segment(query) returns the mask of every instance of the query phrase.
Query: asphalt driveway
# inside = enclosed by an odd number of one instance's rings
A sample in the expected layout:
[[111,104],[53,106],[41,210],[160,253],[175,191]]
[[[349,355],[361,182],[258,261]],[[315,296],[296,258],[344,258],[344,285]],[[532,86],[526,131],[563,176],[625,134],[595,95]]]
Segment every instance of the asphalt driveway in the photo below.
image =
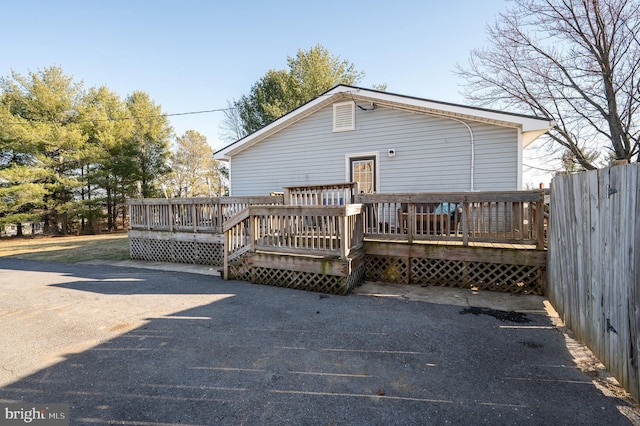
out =
[[280,425],[553,424],[633,424],[623,413],[632,410],[625,401],[602,393],[574,363],[561,333],[545,314],[525,314],[362,295],[333,296],[235,281],[224,282],[218,277],[188,273],[98,265],[61,264],[0,258],[0,402],[69,403],[71,424],[194,425]]

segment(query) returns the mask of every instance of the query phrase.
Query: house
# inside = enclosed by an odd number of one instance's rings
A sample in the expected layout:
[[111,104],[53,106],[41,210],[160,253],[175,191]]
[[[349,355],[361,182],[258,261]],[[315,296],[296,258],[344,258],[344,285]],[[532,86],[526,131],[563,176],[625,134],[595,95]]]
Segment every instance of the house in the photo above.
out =
[[551,119],[523,115],[430,100],[350,86],[338,85],[259,130],[217,151],[214,155],[217,160],[228,161],[230,173],[230,195],[235,196],[268,194],[292,186],[342,182],[359,182],[359,191],[367,193],[445,192],[460,191],[510,191],[522,189],[522,150],[554,125]]

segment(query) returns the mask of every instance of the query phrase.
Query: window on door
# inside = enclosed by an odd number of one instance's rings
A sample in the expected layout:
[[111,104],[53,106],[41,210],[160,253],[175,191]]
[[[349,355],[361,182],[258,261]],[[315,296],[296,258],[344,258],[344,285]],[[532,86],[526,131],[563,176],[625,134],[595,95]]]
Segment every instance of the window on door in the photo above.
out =
[[354,157],[350,158],[350,171],[351,181],[359,183],[359,191],[362,193],[372,193],[376,192],[376,156],[368,156],[366,157]]

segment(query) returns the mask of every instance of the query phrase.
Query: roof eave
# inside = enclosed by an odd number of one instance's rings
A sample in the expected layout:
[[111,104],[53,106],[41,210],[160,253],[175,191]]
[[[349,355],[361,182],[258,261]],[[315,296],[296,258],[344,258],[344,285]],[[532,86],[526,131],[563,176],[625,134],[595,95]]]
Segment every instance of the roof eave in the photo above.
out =
[[442,102],[344,85],[337,86],[281,117],[272,123],[214,153],[214,158],[218,160],[229,161],[233,155],[237,154],[286,127],[310,115],[321,108],[343,98],[350,98],[356,100],[373,102],[382,105],[412,110],[429,114],[435,114],[469,120],[489,123],[501,126],[516,127],[521,129],[523,136],[523,146],[527,146],[540,136],[552,128],[555,123],[550,118],[541,118],[480,108]]
[[279,118],[270,124],[214,153],[214,159],[226,161],[229,161],[232,156],[252,146],[271,135],[292,124],[310,115],[314,112],[335,101],[345,97],[346,95],[342,93],[335,93],[331,94],[330,91],[308,102]]

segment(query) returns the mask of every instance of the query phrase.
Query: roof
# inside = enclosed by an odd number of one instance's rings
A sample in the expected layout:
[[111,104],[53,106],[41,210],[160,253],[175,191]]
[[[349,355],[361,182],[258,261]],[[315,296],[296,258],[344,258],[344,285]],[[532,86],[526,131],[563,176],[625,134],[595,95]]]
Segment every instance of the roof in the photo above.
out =
[[493,124],[506,127],[520,128],[523,136],[523,146],[525,147],[553,127],[554,122],[551,118],[531,116],[432,100],[345,85],[338,85],[308,102],[286,114],[263,128],[215,152],[213,157],[219,160],[228,160],[232,156],[244,150],[321,109],[338,101],[348,99],[361,102],[369,102],[376,105],[451,118]]

